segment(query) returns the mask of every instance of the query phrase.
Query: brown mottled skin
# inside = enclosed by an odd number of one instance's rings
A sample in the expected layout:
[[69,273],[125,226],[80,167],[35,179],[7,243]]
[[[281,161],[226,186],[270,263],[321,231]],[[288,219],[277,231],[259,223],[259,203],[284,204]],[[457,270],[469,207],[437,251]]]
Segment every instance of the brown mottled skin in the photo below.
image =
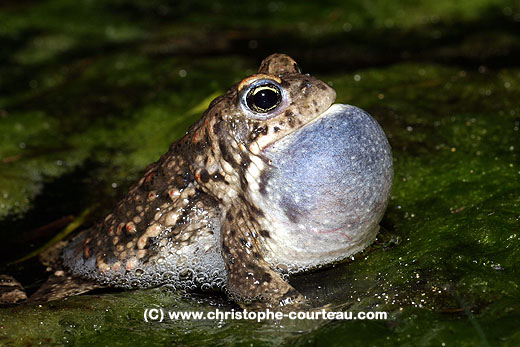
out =
[[[201,119],[191,127],[182,139],[172,144],[168,152],[147,168],[143,178],[130,188],[128,195],[118,202],[113,212],[97,225],[81,233],[69,243],[62,256],[63,266],[69,283],[76,281],[71,292],[77,294],[86,283],[89,290],[94,282],[103,285],[122,287],[146,287],[167,283],[181,286],[224,287],[235,300],[261,300],[275,305],[305,300],[282,276],[279,270],[265,260],[265,240],[270,238],[269,221],[265,218],[269,211],[260,209],[257,203],[265,184],[262,174],[270,162],[261,155],[263,149],[308,123],[328,109],[335,100],[336,92],[325,83],[311,76],[302,74],[294,60],[284,54],[275,54],[268,57],[261,63],[258,73],[246,78],[213,101]],[[257,81],[270,81],[280,86],[284,94],[280,104],[267,112],[254,112],[244,101],[244,94],[250,92]],[[224,268],[215,267],[215,274],[207,274],[205,255],[220,254]],[[179,255],[187,249],[195,255]],[[58,284],[53,286],[54,292],[60,288]],[[63,296],[57,292],[55,297]]]

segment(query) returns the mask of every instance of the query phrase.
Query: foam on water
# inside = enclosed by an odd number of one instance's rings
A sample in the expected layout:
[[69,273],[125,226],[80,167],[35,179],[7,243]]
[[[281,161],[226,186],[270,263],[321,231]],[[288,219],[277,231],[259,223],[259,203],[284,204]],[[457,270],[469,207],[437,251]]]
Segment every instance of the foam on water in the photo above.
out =
[[[70,269],[72,273],[111,286],[127,288],[143,288],[166,284],[185,289],[212,289],[221,288],[226,281],[226,273],[221,253],[220,238],[220,221],[215,219],[207,223],[213,233],[207,232],[201,232],[197,238],[197,242],[187,244],[181,247],[171,243],[161,247],[150,259],[142,263],[138,260],[135,267],[128,269],[127,264],[132,260],[128,259],[107,258],[103,260],[111,267],[101,272],[96,264],[96,255],[86,259],[76,251],[83,242],[88,233],[82,233],[75,238],[64,251],[62,258],[66,267]],[[113,265],[117,262],[121,263],[116,269]]]

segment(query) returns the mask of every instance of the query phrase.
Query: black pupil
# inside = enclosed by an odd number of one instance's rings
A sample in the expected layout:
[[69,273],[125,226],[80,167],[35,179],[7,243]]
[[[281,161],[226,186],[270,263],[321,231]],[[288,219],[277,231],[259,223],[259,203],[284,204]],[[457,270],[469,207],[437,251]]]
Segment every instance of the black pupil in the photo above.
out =
[[250,91],[247,97],[247,103],[250,108],[251,109],[257,112],[267,112],[275,108],[280,102],[281,97],[278,88],[271,84],[259,86]]

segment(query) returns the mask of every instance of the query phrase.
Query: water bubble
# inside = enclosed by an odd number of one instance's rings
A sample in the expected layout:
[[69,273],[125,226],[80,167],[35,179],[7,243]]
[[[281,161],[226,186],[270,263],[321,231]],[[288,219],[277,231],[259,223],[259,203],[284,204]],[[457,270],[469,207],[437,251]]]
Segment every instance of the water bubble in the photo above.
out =
[[211,282],[211,286],[215,289],[217,289],[222,288],[225,282],[225,280],[224,279],[219,277],[220,278],[216,278]]
[[195,277],[195,283],[203,283],[207,282],[207,277],[204,273],[198,272]]
[[193,270],[189,269],[186,269],[181,272],[179,272],[179,280],[184,281],[189,281],[193,276]]
[[167,271],[169,272],[164,272],[162,276],[163,280],[168,281],[169,281],[174,278],[174,274],[175,273]]

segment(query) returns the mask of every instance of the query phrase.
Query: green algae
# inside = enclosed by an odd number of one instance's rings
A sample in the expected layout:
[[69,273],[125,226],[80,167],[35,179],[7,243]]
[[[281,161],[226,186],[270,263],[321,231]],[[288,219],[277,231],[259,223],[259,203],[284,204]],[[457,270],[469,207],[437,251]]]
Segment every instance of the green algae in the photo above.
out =
[[[0,55],[6,63],[0,69],[0,231],[7,241],[2,261],[12,261],[44,244],[50,236],[37,238],[29,246],[16,238],[67,214],[79,215],[81,211],[101,201],[96,217],[102,217],[135,179],[196,121],[212,98],[251,72],[264,56],[275,51],[291,52],[304,70],[334,85],[340,102],[353,104],[369,111],[382,124],[393,148],[395,164],[395,185],[377,242],[354,261],[293,278],[294,285],[320,306],[356,311],[386,310],[390,315],[386,321],[292,321],[255,323],[250,321],[182,321],[146,323],[143,318],[145,308],[158,307],[182,311],[193,310],[238,309],[217,294],[207,293],[187,295],[162,289],[81,296],[39,306],[23,305],[0,309],[0,343],[7,345],[58,344],[162,345],[167,344],[253,344],[342,345],[347,342],[365,345],[519,345],[520,312],[520,159],[520,83],[518,23],[520,16],[519,4],[495,0],[463,1],[408,1],[397,4],[384,1],[299,3],[254,1],[249,3],[135,1],[83,1],[79,3],[58,0],[0,6]],[[46,277],[44,271],[30,263],[5,269],[33,289]]]

